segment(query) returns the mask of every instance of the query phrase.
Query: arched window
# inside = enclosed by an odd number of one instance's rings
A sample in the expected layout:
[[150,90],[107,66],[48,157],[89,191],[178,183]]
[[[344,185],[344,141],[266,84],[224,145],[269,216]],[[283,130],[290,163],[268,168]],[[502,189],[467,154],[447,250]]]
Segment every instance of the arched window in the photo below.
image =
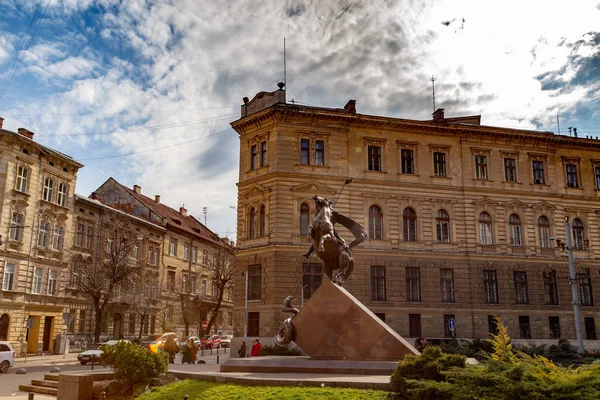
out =
[[578,218],[574,219],[572,224],[573,240],[573,247],[576,249],[581,250],[585,249],[584,236],[584,228],[583,224]]
[[492,231],[492,223],[490,215],[486,212],[482,212],[479,217],[479,230],[480,244],[485,245],[489,245],[493,244]]
[[449,223],[450,219],[448,213],[444,210],[438,210],[436,217],[436,225],[437,241],[443,243],[450,243],[450,236]]
[[509,218],[509,224],[510,246],[522,246],[522,241],[521,222],[519,216],[515,214],[511,214]]
[[539,233],[540,247],[545,248],[551,248],[550,235],[550,224],[548,220],[545,216],[540,216],[538,219],[538,229]]
[[265,206],[263,204],[260,208],[259,215],[259,236],[261,237],[265,236],[266,216],[265,210]]
[[308,231],[309,219],[310,210],[308,204],[304,203],[302,203],[300,207],[300,233],[303,237],[304,236],[308,235]]
[[9,322],[9,317],[7,314],[3,314],[0,318],[0,340],[4,341],[8,340]]
[[415,211],[411,208],[405,208],[403,212],[404,241],[417,241],[417,236],[416,223],[417,217]]
[[254,207],[251,207],[249,211],[249,235],[250,239],[253,239],[257,237],[256,234],[256,213]]
[[376,205],[372,205],[369,209],[369,238],[373,240],[383,240],[383,213],[380,207]]

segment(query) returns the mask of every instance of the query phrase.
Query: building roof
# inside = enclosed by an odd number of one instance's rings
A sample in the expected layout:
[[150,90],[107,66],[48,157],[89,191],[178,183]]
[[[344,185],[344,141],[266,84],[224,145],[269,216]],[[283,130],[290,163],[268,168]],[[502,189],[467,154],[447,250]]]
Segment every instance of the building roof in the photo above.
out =
[[132,196],[141,202],[156,214],[162,218],[166,218],[166,223],[167,229],[171,229],[192,235],[198,238],[220,246],[224,244],[216,233],[214,233],[190,214],[185,215],[170,207],[161,203],[158,203],[154,200],[125,186],[113,179],[113,180],[124,189]]

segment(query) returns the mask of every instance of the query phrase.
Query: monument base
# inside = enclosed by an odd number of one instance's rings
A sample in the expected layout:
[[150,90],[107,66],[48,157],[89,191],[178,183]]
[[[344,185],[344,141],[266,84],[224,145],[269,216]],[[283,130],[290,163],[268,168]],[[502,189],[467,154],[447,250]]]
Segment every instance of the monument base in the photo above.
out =
[[220,366],[220,372],[243,372],[266,373],[304,373],[327,374],[368,375],[391,375],[397,366],[397,362],[391,361],[370,361],[348,360],[316,360],[306,356],[295,357],[291,356],[260,356],[262,357],[240,358],[230,358]]

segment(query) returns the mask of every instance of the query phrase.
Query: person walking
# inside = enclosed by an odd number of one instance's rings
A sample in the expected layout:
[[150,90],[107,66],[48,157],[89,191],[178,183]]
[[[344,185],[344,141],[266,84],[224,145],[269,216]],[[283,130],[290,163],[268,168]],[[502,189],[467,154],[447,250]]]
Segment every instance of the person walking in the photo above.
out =
[[190,354],[191,363],[194,364],[195,364],[197,356],[197,347],[193,339],[189,337],[188,342],[189,342]]
[[259,341],[259,339],[255,339],[253,342],[253,344],[251,350],[251,357],[254,357],[259,356],[260,351],[262,347],[262,345]]
[[182,348],[182,364],[186,363],[191,364],[191,355],[190,353],[191,347],[189,343],[189,339],[187,339],[184,344]]
[[245,358],[247,353],[247,346],[245,341],[242,341],[241,345],[238,351],[238,356],[241,358]]

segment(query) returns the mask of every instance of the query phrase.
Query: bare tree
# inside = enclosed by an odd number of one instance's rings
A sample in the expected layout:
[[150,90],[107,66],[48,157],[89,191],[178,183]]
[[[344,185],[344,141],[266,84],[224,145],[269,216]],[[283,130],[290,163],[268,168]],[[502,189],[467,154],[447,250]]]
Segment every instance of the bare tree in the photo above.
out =
[[89,249],[79,249],[74,247],[69,257],[69,271],[66,286],[77,291],[91,300],[94,312],[94,341],[98,342],[100,338],[103,314],[108,304],[127,302],[131,288],[131,282],[141,282],[143,277],[143,271],[141,259],[140,238],[134,233],[135,227],[132,223],[131,219],[121,213],[105,210],[102,214],[97,228],[96,243]]
[[208,322],[208,327],[206,331],[209,332],[217,320],[224,299],[224,295],[230,284],[232,282],[235,271],[235,265],[232,248],[229,245],[225,244],[215,252],[213,257],[209,257],[208,265],[211,276],[212,284],[215,289],[217,294],[214,305],[210,312],[211,316]]

